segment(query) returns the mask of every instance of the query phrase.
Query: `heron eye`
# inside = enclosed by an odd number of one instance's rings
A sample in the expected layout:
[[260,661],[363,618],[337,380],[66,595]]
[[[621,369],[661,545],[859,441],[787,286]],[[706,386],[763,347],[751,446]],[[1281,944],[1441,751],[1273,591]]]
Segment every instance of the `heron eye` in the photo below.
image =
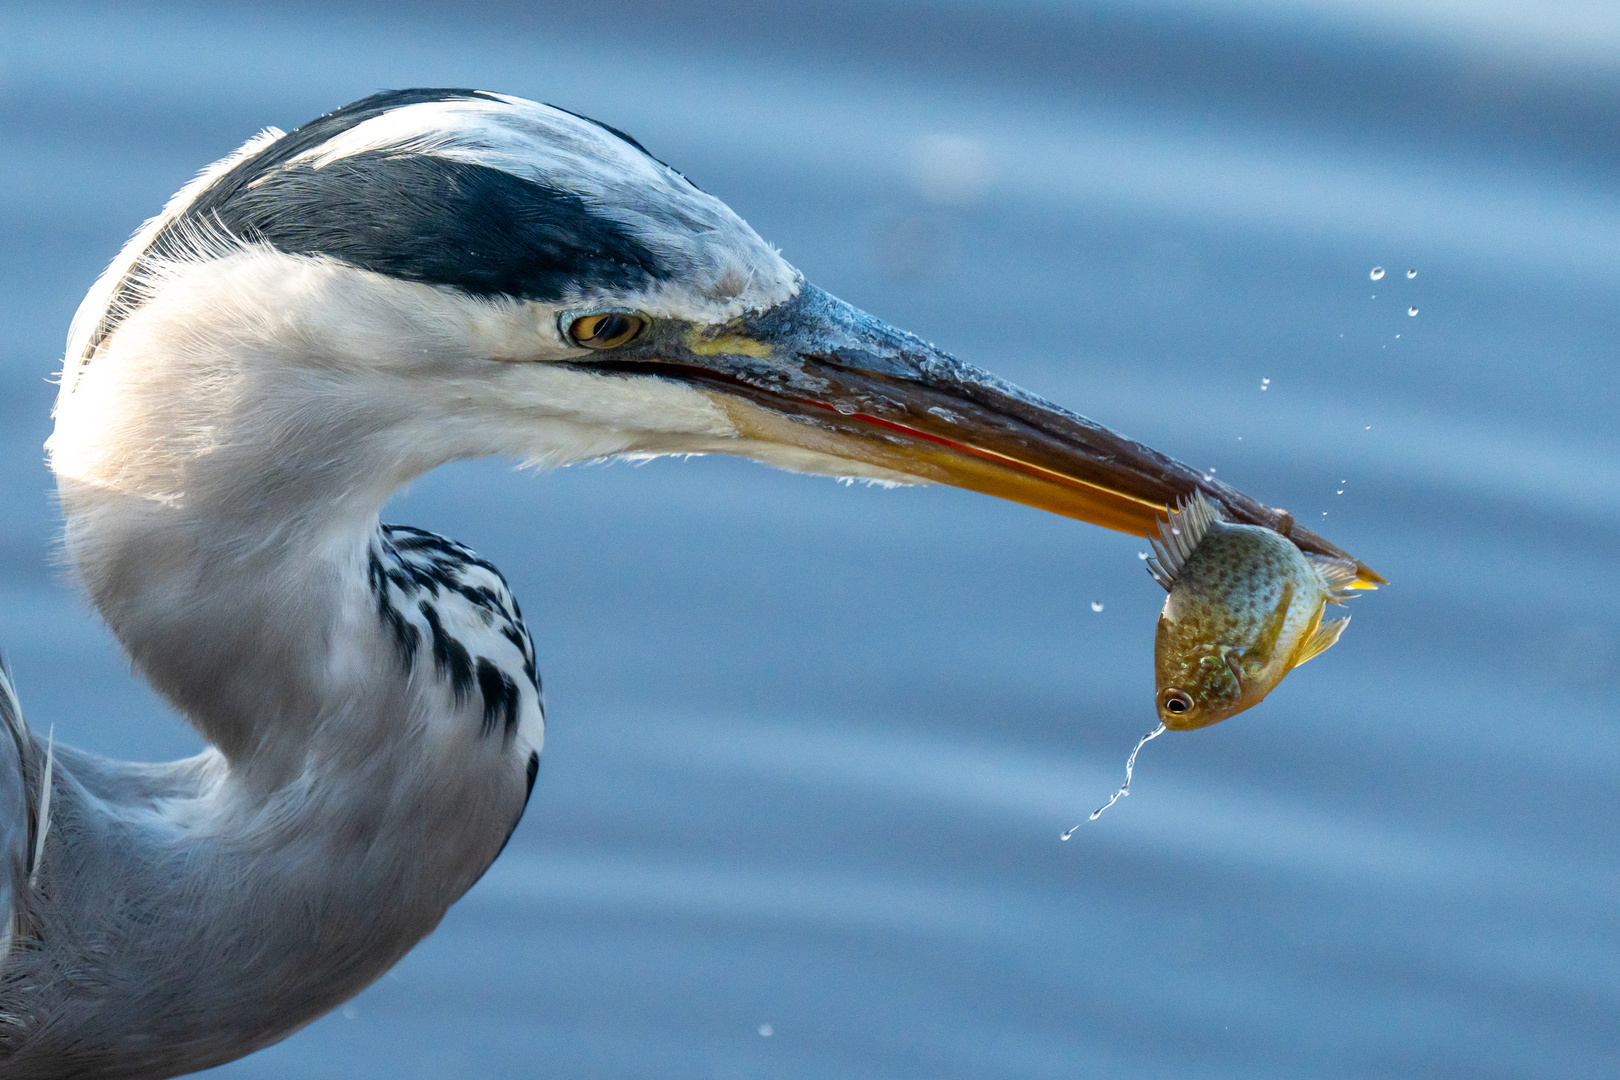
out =
[[645,320],[635,315],[615,312],[585,315],[572,321],[568,328],[568,335],[573,342],[581,346],[593,349],[611,349],[626,343],[638,335],[645,325]]
[[1166,712],[1178,715],[1188,713],[1192,708],[1194,703],[1188,694],[1179,690],[1173,689],[1166,691],[1163,698],[1163,707]]

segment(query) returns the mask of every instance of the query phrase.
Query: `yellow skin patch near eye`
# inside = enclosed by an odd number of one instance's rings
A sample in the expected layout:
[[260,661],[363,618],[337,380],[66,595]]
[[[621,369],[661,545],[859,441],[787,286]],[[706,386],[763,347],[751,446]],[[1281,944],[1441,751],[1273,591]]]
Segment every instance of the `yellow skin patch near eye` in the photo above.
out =
[[742,335],[726,334],[710,337],[703,328],[696,328],[687,335],[686,347],[693,353],[706,356],[723,355],[744,355],[763,359],[772,356],[771,345]]

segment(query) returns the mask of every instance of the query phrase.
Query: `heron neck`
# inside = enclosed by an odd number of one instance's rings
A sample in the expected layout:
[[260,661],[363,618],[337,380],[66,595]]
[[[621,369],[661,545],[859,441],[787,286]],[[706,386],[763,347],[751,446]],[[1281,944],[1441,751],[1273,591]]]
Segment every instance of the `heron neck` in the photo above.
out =
[[375,513],[318,537],[296,536],[296,523],[239,518],[233,521],[198,512],[195,505],[166,505],[64,479],[58,483],[66,518],[66,546],[96,606],[143,675],[236,767],[262,771],[265,787],[274,787],[301,768],[306,744],[337,711],[353,711],[367,699],[366,691],[393,663],[373,664],[384,656],[380,633],[368,608],[363,566],[368,542],[376,532]]
[[65,516],[65,550],[97,608],[139,669],[239,769],[250,769],[270,789],[302,769],[308,741],[339,712],[375,699],[381,673],[394,671],[369,601],[365,566],[381,505],[398,486],[444,461],[480,450],[461,443],[458,430],[436,432],[429,416],[391,381],[341,353],[344,344],[316,328],[305,333],[158,303],[131,320],[61,394],[50,451]]
[[272,783],[297,767],[304,739],[331,707],[369,691],[377,632],[366,588],[366,556],[383,502],[407,481],[448,461],[503,453],[558,464],[631,452],[702,452],[737,433],[721,410],[699,391],[648,380],[600,377],[547,362],[531,307],[482,301],[320,260],[250,249],[193,266],[163,271],[149,298],[124,318],[91,359],[65,372],[50,449],[66,521],[66,551],[95,604],[140,669],[237,766],[252,759]]
[[[382,502],[404,481],[446,460],[488,452],[470,423],[436,432],[428,415],[360,361],[335,365],[320,336],[268,331],[253,341],[198,320],[162,323],[160,309],[122,329],[61,397],[51,451],[64,513],[66,552],[96,606],[140,670],[214,746],[196,765],[138,766],[60,755],[56,818],[36,918],[43,942],[23,1014],[70,1017],[27,1051],[45,1062],[58,1042],[88,1062],[92,1043],[105,1049],[106,1070],[75,1075],[160,1076],[221,1061],[286,1034],[370,982],[430,929],[494,859],[525,804],[539,738],[481,736],[478,709],[418,668],[413,678],[381,622],[369,574]],[[34,1076],[14,1060],[0,1057],[5,1075]],[[77,987],[106,987],[92,1004]],[[15,1004],[0,986],[0,1014]]]

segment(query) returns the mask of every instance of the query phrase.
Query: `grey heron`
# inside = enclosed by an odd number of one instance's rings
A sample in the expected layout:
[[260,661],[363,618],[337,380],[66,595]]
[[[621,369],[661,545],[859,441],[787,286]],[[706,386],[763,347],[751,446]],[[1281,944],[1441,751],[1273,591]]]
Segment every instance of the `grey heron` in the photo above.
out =
[[466,547],[425,531],[378,522],[385,499],[412,478],[453,460],[503,454],[550,466],[620,456],[729,453],[797,471],[899,483],[948,483],[1142,536],[1175,501],[1200,490],[1231,519],[1279,528],[1307,551],[1343,556],[1333,545],[1229,486],[970,366],[814,287],[726,206],[614,128],[548,105],[472,90],[424,89],[378,93],[285,134],[270,129],[202,173],[140,229],[86,296],[71,326],[49,455],[60,489],[66,557],[131,662],[210,744],[198,757],[162,765],[114,762],[32,735],[7,680],[0,689],[0,845],[0,1073],[9,1078],[170,1076],[226,1062],[281,1039],[363,989],[428,934],[501,852],[533,790],[544,735],[534,644],[501,573]]

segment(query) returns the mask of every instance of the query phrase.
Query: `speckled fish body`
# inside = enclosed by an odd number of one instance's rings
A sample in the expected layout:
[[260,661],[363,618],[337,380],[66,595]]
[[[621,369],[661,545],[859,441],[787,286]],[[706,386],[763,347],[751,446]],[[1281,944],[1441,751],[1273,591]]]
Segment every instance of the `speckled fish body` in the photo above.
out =
[[1157,715],[1168,730],[1187,730],[1212,725],[1258,703],[1293,669],[1336,643],[1349,618],[1323,622],[1326,605],[1340,603],[1357,590],[1354,564],[1306,554],[1287,538],[1268,528],[1224,522],[1213,504],[1200,494],[1185,503],[1162,525],[1148,569],[1169,594],[1157,625],[1155,651]]

